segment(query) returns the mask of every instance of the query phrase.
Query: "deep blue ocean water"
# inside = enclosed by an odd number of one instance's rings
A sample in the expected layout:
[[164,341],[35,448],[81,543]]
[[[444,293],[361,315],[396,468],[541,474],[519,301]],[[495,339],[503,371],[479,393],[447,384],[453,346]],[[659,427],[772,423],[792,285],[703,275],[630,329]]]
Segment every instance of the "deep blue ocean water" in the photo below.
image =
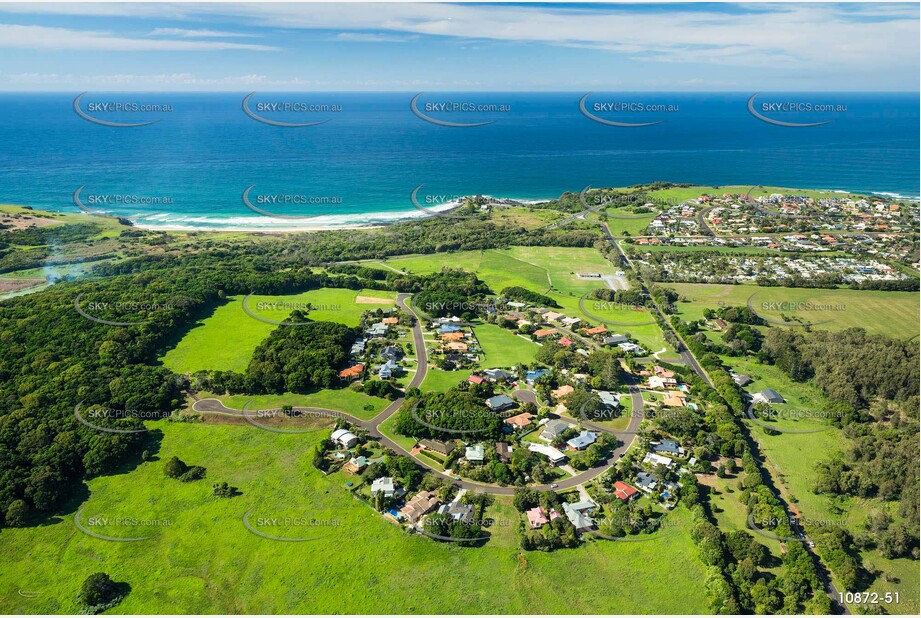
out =
[[[763,112],[771,118],[803,123],[832,120],[828,125],[800,128],[776,126],[755,118],[745,106],[752,93],[677,94],[661,93],[593,94],[587,102],[637,102],[676,106],[677,112],[596,112],[600,118],[631,122],[665,121],[649,127],[612,127],[590,120],[578,110],[583,93],[423,94],[417,107],[432,118],[463,123],[494,121],[490,125],[466,128],[439,126],[418,118],[409,108],[414,93],[339,93],[257,94],[249,103],[292,102],[340,106],[342,111],[276,113],[262,110],[261,116],[283,122],[327,121],[317,126],[294,128],[266,125],[245,115],[240,102],[247,93],[137,94],[88,93],[80,107],[95,118],[117,122],[159,121],[152,125],[129,128],[103,127],[81,118],[72,107],[76,94],[0,94],[0,201],[77,213],[72,194],[80,185],[83,203],[104,195],[162,199],[158,204],[91,204],[93,210],[129,217],[140,224],[177,228],[267,228],[372,222],[418,212],[410,203],[410,193],[421,184],[417,201],[432,208],[452,195],[481,194],[531,200],[549,198],[588,186],[622,186],[658,180],[704,184],[760,184],[919,196],[919,95],[915,94],[796,93],[759,95],[756,104],[789,101],[845,105],[847,111]],[[426,111],[425,104],[444,101],[507,105],[509,111],[454,113]],[[172,111],[134,112],[87,111],[91,104],[107,101],[169,105]],[[272,219],[248,210],[240,196],[251,185],[250,202],[274,214],[325,216],[307,221]],[[258,196],[298,195],[327,201],[323,204],[257,204]]]

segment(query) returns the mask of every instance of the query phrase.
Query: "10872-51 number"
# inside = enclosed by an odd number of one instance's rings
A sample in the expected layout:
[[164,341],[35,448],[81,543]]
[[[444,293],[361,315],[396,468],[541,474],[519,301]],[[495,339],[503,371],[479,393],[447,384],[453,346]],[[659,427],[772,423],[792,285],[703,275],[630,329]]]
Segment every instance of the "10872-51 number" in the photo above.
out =
[[899,604],[899,592],[888,592],[884,593],[870,592],[839,592],[840,601],[843,603],[868,604],[891,603]]

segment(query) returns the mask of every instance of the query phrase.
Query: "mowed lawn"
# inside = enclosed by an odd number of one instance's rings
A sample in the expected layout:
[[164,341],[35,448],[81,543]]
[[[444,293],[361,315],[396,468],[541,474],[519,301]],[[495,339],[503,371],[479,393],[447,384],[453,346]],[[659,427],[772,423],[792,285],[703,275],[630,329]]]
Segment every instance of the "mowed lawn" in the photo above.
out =
[[585,248],[516,246],[505,250],[467,251],[392,259],[385,262],[388,266],[416,273],[437,272],[444,267],[459,268],[475,273],[497,294],[507,286],[520,286],[553,298],[567,315],[581,318],[598,326],[602,319],[610,331],[635,337],[650,353],[665,349],[665,359],[677,357],[666,342],[651,313],[645,310],[636,311],[630,308],[605,306],[595,307],[593,301],[587,299],[580,304],[582,297],[595,289],[605,287],[604,283],[596,279],[580,279],[576,273],[597,273],[613,275],[618,269],[595,249]]
[[[660,541],[644,543],[592,542],[581,548],[550,553],[522,552],[511,546],[507,532],[497,530],[496,541],[479,548],[463,548],[408,534],[350,496],[344,483],[356,477],[335,474],[325,477],[310,467],[313,446],[324,434],[280,435],[245,426],[158,423],[163,436],[157,459],[124,474],[90,480],[80,520],[92,532],[115,537],[151,536],[139,542],[114,542],[91,537],[76,529],[73,519],[77,507],[40,527],[0,530],[0,610],[4,613],[77,613],[76,596],[85,577],[100,570],[131,586],[131,592],[113,612],[128,614],[303,613],[637,613],[706,613],[705,572],[689,535],[689,515],[680,509],[672,515],[688,524]],[[185,484],[163,476],[163,463],[172,456],[207,467],[207,479]],[[211,484],[222,480],[240,488],[242,495],[229,499],[211,497]],[[136,518],[157,526],[89,525],[90,518]],[[282,542],[258,536],[245,528],[242,517],[249,511],[249,523],[260,532],[280,537],[317,539],[303,542]]]
[[[761,316],[777,321],[798,319],[815,324],[812,328],[836,331],[854,327],[861,327],[872,333],[881,334],[898,339],[910,339],[919,335],[919,294],[915,292],[898,292],[840,289],[821,289],[770,287],[741,285],[669,283],[667,287],[672,287],[689,302],[678,302],[676,306],[684,320],[702,319],[705,308],[717,308],[720,302],[730,306],[745,306],[754,293],[752,305]],[[830,309],[786,311],[786,318],[768,303],[810,303],[814,305],[835,306]]]
[[[278,325],[257,319],[247,314],[243,307],[244,296],[234,296],[186,333],[179,343],[160,358],[163,364],[173,372],[182,374],[203,370],[244,371],[255,349]],[[285,321],[291,313],[292,307],[300,307],[309,302],[317,308],[309,312],[310,319],[316,321],[331,321],[357,327],[361,315],[364,311],[393,306],[396,293],[392,291],[364,290],[357,291],[339,288],[322,288],[299,294],[272,296],[253,295],[246,304],[251,312],[275,321]],[[384,303],[357,303],[358,296],[388,301]],[[289,303],[288,307],[270,308],[267,304],[260,307],[260,303]]]
[[473,327],[473,331],[482,348],[483,352],[480,356],[480,368],[511,367],[521,364],[530,364],[535,361],[535,357],[540,348],[538,344],[518,335],[511,331],[492,324],[484,324]]

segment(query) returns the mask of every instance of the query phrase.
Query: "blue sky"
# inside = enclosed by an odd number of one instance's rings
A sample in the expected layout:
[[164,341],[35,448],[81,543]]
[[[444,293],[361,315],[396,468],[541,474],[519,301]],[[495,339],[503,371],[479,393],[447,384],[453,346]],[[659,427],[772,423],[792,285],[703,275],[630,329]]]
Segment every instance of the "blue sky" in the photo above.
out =
[[375,4],[183,4],[179,3],[87,4],[0,4],[0,91],[142,90],[167,91],[325,90],[330,91],[574,91],[595,90],[726,91],[918,91],[919,85],[919,12],[917,4],[508,4],[379,3]]

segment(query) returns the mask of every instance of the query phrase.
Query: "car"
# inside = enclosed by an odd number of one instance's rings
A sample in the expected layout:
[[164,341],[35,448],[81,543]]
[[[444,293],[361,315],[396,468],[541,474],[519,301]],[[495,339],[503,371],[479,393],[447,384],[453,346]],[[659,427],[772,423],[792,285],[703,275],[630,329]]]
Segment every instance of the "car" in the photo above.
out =
[[549,486],[552,488],[557,488],[558,486],[558,484],[554,483]]
[[457,476],[456,477],[455,475],[454,480],[459,481],[461,480],[461,477]]

